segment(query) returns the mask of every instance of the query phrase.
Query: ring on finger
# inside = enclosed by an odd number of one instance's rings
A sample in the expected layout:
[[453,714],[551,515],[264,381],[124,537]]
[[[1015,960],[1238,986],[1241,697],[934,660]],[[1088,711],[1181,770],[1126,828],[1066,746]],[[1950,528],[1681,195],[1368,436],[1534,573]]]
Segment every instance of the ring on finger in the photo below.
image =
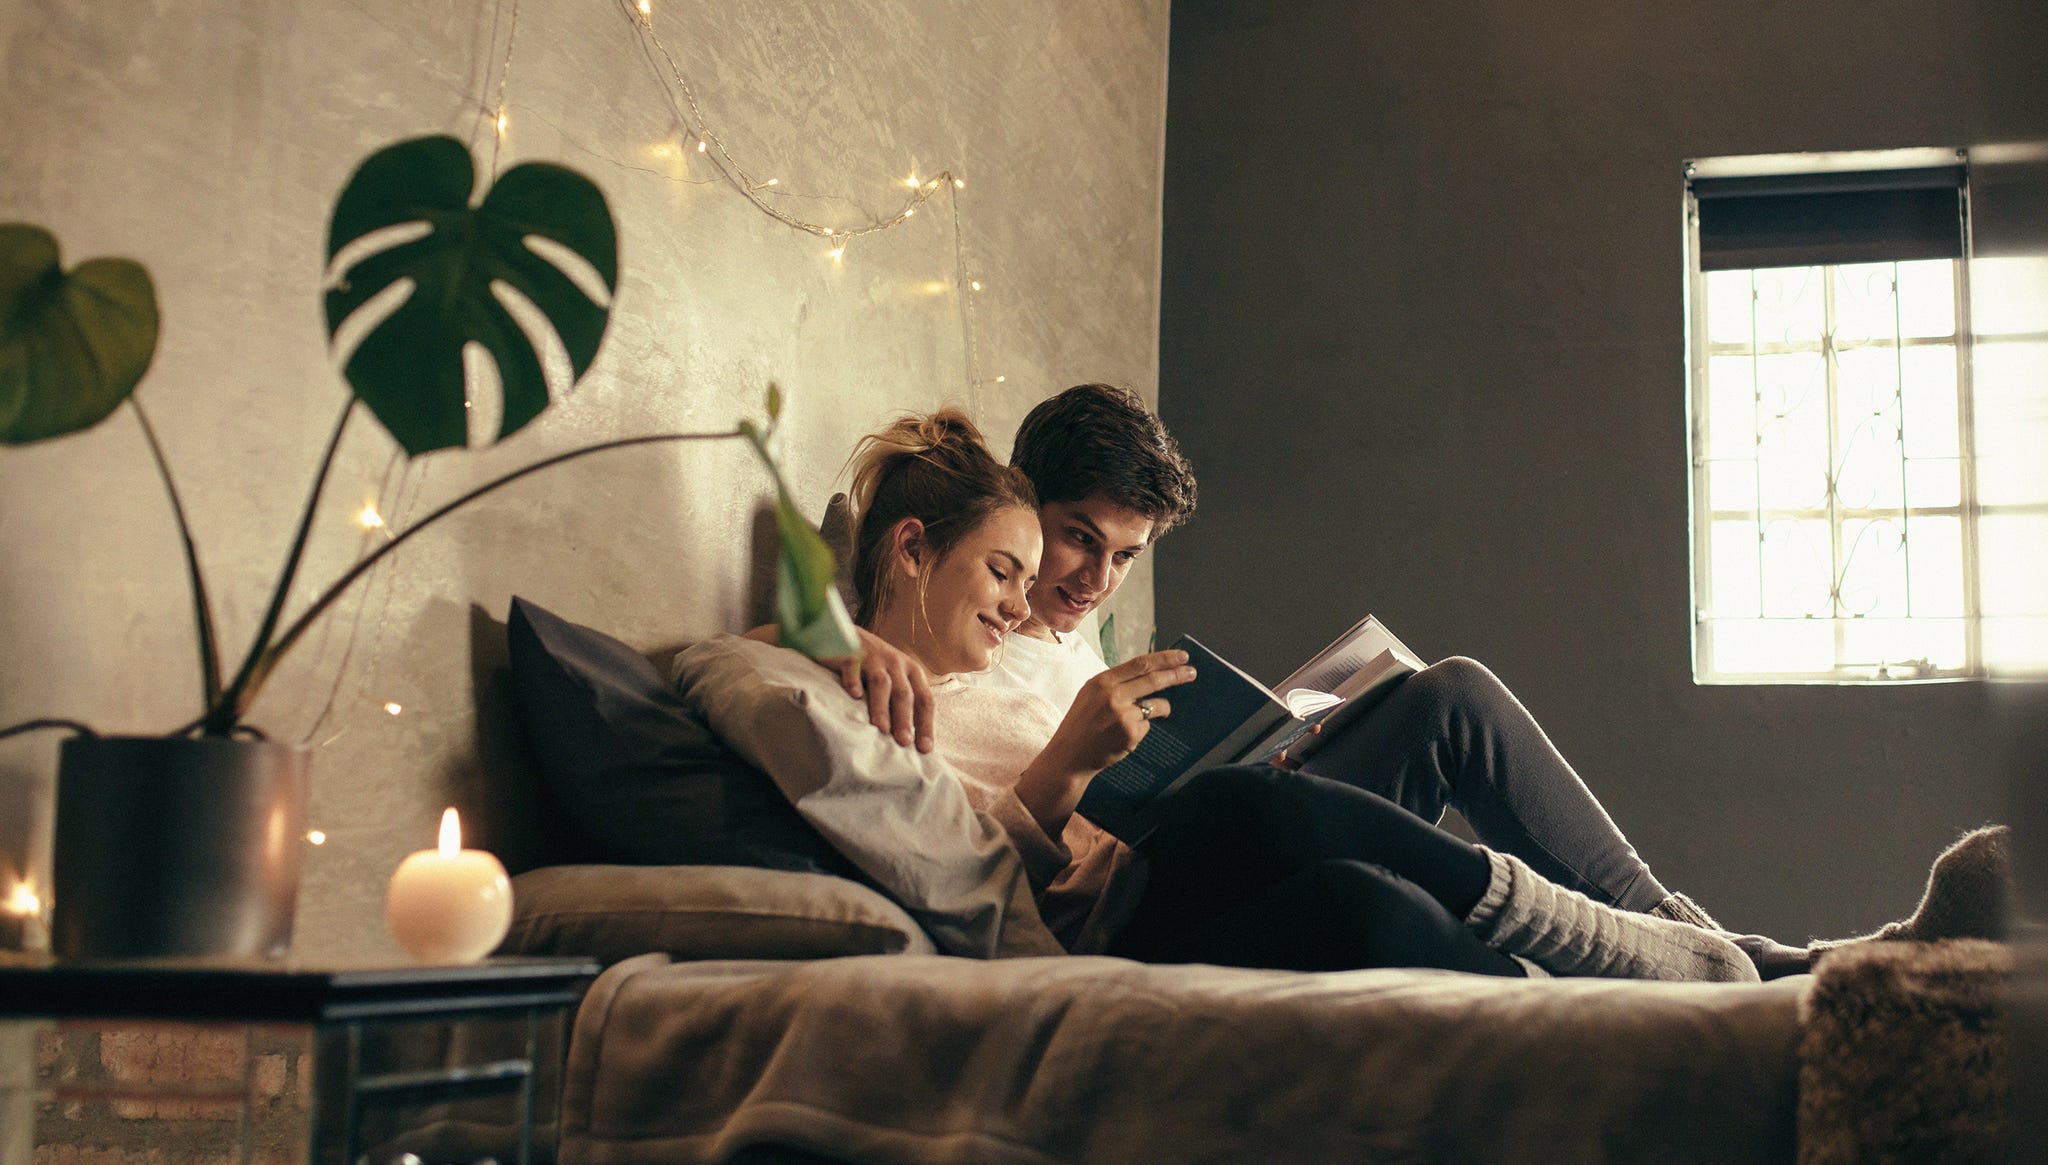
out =
[[1152,701],[1148,698],[1144,698],[1136,701],[1135,706],[1141,717],[1141,719],[1149,721],[1152,716]]

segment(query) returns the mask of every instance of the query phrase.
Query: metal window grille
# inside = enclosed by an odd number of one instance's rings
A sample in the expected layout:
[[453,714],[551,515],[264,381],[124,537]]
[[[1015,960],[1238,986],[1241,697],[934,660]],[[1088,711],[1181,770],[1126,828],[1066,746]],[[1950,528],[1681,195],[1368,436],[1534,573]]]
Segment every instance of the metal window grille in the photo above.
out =
[[[1954,260],[1703,272],[1698,282],[1705,311],[1696,364],[1695,471],[1699,670],[1705,679],[1919,679],[1982,674],[1975,599],[1975,517],[1965,350],[1966,285]],[[1926,327],[1929,291],[1945,293],[1947,328]],[[1908,298],[1920,301],[1921,327],[1904,323]]]

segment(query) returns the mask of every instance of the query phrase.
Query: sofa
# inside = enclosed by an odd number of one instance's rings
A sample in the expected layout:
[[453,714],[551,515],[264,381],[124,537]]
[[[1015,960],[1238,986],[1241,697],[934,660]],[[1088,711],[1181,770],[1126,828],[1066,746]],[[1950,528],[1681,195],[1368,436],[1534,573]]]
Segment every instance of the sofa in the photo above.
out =
[[[514,878],[515,918],[505,953],[590,955],[607,964],[576,1014],[561,1099],[560,1160],[570,1163],[844,1162],[848,1165],[1232,1161],[1745,1162],[1856,1159],[1890,1133],[1871,1124],[1866,1076],[1850,1071],[1822,1109],[1811,1102],[1816,975],[1747,984],[1497,979],[1412,968],[1312,974],[1203,966],[1156,966],[1062,951],[1035,914],[1024,869],[995,823],[967,808],[934,760],[893,746],[810,664],[779,673],[737,644],[692,649],[675,683],[629,647],[516,599],[509,625],[512,675],[566,857]],[[1927,1024],[1984,1035],[1996,954],[1975,953],[1978,991],[1941,999]],[[937,819],[958,827],[959,851],[935,856],[898,845],[897,827]],[[1811,1156],[1823,1132],[1858,1125],[1846,1157]],[[1895,1122],[1924,1137],[1932,1105],[1916,1095]],[[1891,978],[1914,1000],[1930,994],[1909,958]],[[1982,1088],[1951,1105],[1984,1126]],[[1920,1039],[1909,1032],[1889,1054],[1910,1066]],[[1853,1015],[1872,988],[1867,973],[1846,994]],[[1832,1050],[1863,1025],[1836,1022]]]

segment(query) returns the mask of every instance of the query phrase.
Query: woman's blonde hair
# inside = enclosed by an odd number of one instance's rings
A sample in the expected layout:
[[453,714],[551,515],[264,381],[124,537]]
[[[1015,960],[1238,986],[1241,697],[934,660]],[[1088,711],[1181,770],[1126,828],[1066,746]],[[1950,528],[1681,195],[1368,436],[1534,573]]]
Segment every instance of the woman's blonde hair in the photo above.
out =
[[936,558],[945,554],[993,513],[1013,505],[1036,511],[1037,503],[1031,482],[1023,473],[996,460],[988,451],[981,433],[960,409],[944,408],[927,415],[906,414],[881,431],[863,438],[848,461],[851,472],[850,498],[857,520],[853,567],[858,623],[871,628],[889,595],[888,546],[890,532],[906,517],[922,523],[924,541]]

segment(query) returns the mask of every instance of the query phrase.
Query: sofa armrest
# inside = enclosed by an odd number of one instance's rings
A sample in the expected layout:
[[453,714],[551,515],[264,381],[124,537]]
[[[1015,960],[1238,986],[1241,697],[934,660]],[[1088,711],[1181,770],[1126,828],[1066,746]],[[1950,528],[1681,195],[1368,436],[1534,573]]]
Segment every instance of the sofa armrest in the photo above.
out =
[[744,867],[571,865],[532,869],[513,878],[514,920],[499,953],[518,955],[583,955],[608,964],[641,954],[659,951],[677,959],[809,959],[868,954],[935,953],[933,942],[900,906],[861,883],[830,875]]

